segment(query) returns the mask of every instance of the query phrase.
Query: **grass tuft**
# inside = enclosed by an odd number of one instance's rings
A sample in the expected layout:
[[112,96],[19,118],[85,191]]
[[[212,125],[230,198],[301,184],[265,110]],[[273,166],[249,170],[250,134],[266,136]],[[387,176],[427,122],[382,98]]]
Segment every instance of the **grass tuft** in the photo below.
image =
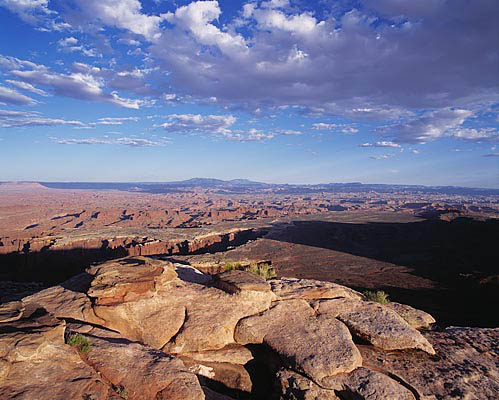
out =
[[86,353],[90,350],[91,344],[90,340],[82,335],[81,334],[73,333],[69,333],[66,337],[66,343],[73,347],[74,347],[81,353]]
[[386,304],[390,302],[389,298],[389,295],[383,291],[365,291],[364,293],[368,300],[382,304]]
[[243,265],[238,262],[234,263],[230,262],[226,262],[223,267],[225,271],[237,270],[246,271],[262,277],[267,280],[277,277],[274,268],[267,263],[257,263],[255,262],[248,265]]

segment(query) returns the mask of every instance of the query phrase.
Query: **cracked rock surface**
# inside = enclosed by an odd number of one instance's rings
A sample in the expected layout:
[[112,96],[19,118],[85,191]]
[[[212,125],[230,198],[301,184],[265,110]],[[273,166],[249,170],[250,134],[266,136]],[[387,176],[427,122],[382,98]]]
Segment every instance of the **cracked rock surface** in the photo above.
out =
[[[498,393],[498,329],[453,328],[440,332],[419,332],[434,322],[430,314],[396,303],[384,305],[367,301],[362,294],[343,286],[326,282],[285,278],[268,281],[244,271],[231,271],[213,276],[205,275],[189,266],[139,256],[115,260],[93,266],[83,274],[15,302],[0,304],[0,398],[44,399],[153,399],[278,399],[282,400],[391,399],[397,400],[460,398],[486,399]],[[66,343],[69,335],[76,335],[88,344],[87,348],[73,347]]]

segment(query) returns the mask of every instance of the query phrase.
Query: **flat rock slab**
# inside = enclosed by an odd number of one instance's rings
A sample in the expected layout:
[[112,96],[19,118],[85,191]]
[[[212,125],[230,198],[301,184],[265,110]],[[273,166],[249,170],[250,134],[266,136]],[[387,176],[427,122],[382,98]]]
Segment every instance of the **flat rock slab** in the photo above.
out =
[[412,327],[416,329],[428,329],[430,325],[436,322],[434,318],[429,314],[421,310],[416,309],[408,305],[403,304],[395,302],[390,302],[384,306],[394,311],[398,314]]
[[120,303],[131,301],[142,298],[155,291],[157,287],[177,277],[173,264],[166,261],[154,260],[149,258],[148,257],[128,257],[88,268],[86,273],[95,276],[87,293],[91,297],[96,298],[96,304],[102,305]]
[[416,330],[410,326],[400,315],[388,308],[378,303],[363,301],[358,301],[342,298],[321,301],[316,308],[318,314],[323,315],[334,316],[347,325],[351,332],[355,335],[384,350],[415,349],[420,349],[430,354],[434,354],[434,350],[429,342]]
[[405,387],[386,375],[382,373],[365,368],[360,367],[350,373],[330,378],[328,383],[331,387],[335,387],[341,398],[350,398],[362,400],[416,400],[414,394]]
[[109,388],[95,371],[83,361],[74,349],[64,343],[65,323],[58,320],[49,314],[0,325],[0,399],[55,400],[80,399],[90,398],[98,400],[108,399]]
[[0,323],[4,323],[19,320],[22,316],[25,310],[24,304],[20,301],[12,301],[12,302],[0,304]]
[[269,292],[271,288],[270,284],[263,278],[259,276],[246,271],[232,270],[218,274],[214,276],[215,285],[219,288],[228,292],[229,293],[237,293],[243,290],[247,290]]
[[270,307],[273,297],[272,292],[266,292],[247,290],[231,295],[219,289],[182,281],[176,279],[169,288],[165,288],[157,294],[163,299],[163,304],[177,304],[186,307],[186,318],[180,330],[170,342],[162,348],[165,352],[173,353],[196,352],[221,349],[230,344],[234,343],[234,332],[237,322],[245,317],[263,312]]
[[205,398],[196,376],[185,367],[181,360],[177,358],[137,342],[133,342],[114,332],[92,327],[70,324],[68,330],[82,334],[91,342],[90,349],[85,355],[87,362],[115,386],[124,388],[128,393],[129,399],[144,400],[154,399],[159,393],[165,390],[174,393],[183,393],[183,400],[196,400]]
[[287,361],[291,367],[304,373],[312,379],[320,384],[329,376],[351,371],[361,365],[361,357],[346,326],[334,318],[323,317],[317,318],[309,305],[304,300],[290,300],[278,302],[273,308],[261,315],[249,317],[241,321],[236,328],[235,337],[236,341],[241,344],[256,343],[265,343]]
[[406,381],[419,392],[422,398],[486,400],[497,398],[499,391],[499,329],[477,328],[449,328],[441,332],[431,331],[423,333],[437,351],[435,356],[408,351],[400,352],[382,352],[370,346],[359,346],[366,365],[372,366],[386,371]]
[[273,291],[279,299],[285,300],[288,299],[302,299],[306,300],[327,299],[343,297],[360,300],[365,298],[362,294],[352,289],[335,283],[306,279],[284,278],[270,281],[271,286]]
[[221,349],[217,350],[210,350],[202,352],[185,352],[181,354],[185,357],[187,357],[197,361],[204,362],[217,362],[237,364],[243,365],[252,360],[253,356],[250,350],[245,347],[241,345],[235,344],[230,344]]
[[90,298],[86,294],[79,292],[67,289],[59,285],[56,285],[26,297],[22,300],[27,309],[34,310],[39,307],[43,308],[58,318],[68,318],[80,321],[97,324],[102,324],[104,321],[95,315]]

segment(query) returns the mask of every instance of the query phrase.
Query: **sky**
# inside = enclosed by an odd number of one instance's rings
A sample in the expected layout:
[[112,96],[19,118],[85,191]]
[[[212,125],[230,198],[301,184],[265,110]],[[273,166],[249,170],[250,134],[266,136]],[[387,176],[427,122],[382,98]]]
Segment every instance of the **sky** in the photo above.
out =
[[0,181],[20,180],[47,181],[161,182],[200,177],[227,179],[244,178],[271,183],[314,183],[345,182],[423,184],[499,188],[499,0],[270,0],[266,1],[100,0],[0,0]]

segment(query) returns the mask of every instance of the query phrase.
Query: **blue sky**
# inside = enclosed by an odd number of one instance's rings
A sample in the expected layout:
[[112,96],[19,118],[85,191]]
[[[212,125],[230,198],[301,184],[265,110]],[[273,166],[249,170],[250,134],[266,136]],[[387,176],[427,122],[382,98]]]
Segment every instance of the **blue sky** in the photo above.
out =
[[169,181],[194,177],[241,178],[278,183],[364,182],[499,187],[499,2],[495,0],[316,0],[223,1],[113,0],[0,0],[0,180],[89,181]]

